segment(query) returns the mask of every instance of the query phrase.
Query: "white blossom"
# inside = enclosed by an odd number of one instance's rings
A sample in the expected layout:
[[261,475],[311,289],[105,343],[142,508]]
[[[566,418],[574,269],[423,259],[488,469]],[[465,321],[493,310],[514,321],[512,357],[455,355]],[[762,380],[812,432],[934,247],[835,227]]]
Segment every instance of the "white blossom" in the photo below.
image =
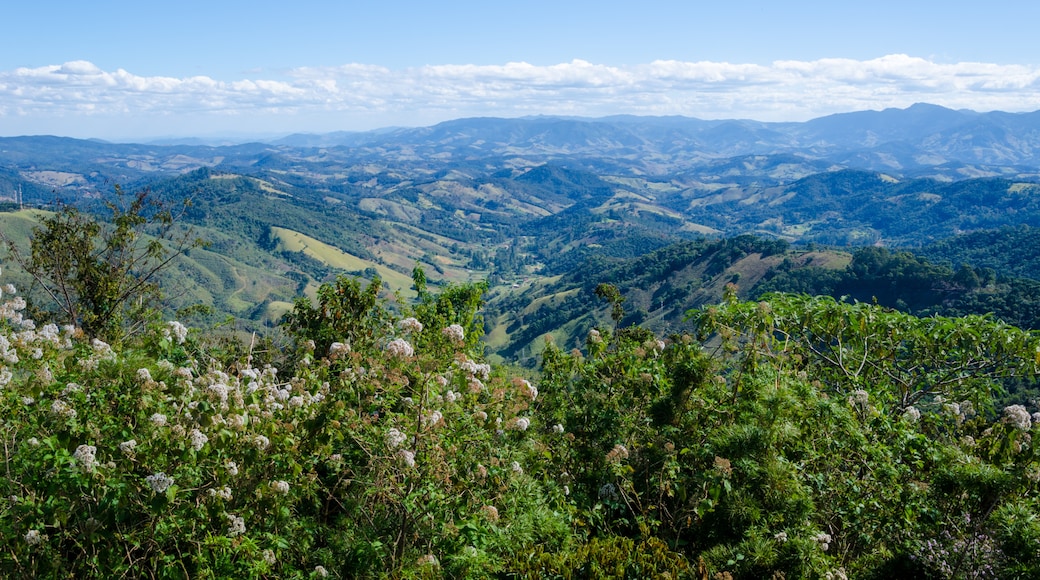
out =
[[171,477],[162,472],[157,472],[150,475],[145,478],[148,485],[154,493],[164,493],[174,482],[174,478]]
[[418,333],[422,331],[423,327],[422,323],[412,316],[399,321],[397,324],[397,328],[403,332],[408,333]]
[[231,490],[228,486],[224,486],[219,488],[210,488],[207,492],[210,497],[219,498],[226,501],[229,501],[233,498]]
[[535,400],[538,394],[538,389],[527,380],[522,380],[520,384],[521,386],[521,394],[531,400]]
[[463,345],[465,336],[463,327],[458,324],[453,324],[442,329],[442,335],[448,338],[449,341],[456,345]]
[[499,513],[496,507],[492,505],[485,505],[481,508],[481,512],[484,513],[488,520],[493,522],[499,520]]
[[181,323],[177,321],[170,321],[167,327],[169,331],[178,344],[183,344],[185,341],[189,330]]
[[487,380],[491,370],[490,365],[478,363],[467,359],[459,363],[458,364],[459,368],[466,372],[471,377],[476,377]]
[[252,441],[253,445],[259,450],[264,451],[270,444],[270,440],[266,436],[260,435],[256,435]]
[[1003,409],[1003,422],[1011,425],[1016,429],[1023,431],[1028,431],[1031,427],[1031,416],[1023,405],[1011,405]]
[[561,424],[555,424],[553,427],[553,431],[558,434],[562,434],[566,431],[565,430],[564,426]]
[[36,529],[32,529],[25,534],[24,538],[27,544],[31,546],[36,546],[42,544],[47,541],[48,535],[43,533]]
[[348,344],[340,342],[333,342],[329,348],[328,357],[331,359],[337,359],[347,354],[352,350]]
[[116,356],[110,345],[99,339],[95,338],[91,341],[91,345],[93,352],[103,358],[110,358]]
[[916,422],[920,419],[921,415],[920,411],[915,407],[911,406],[906,408],[903,414],[904,418],[911,422]]
[[129,456],[133,456],[137,444],[136,440],[133,439],[119,443],[119,447],[120,451],[125,455]]
[[55,415],[63,419],[71,419],[76,417],[77,413],[75,409],[68,405],[65,401],[59,399],[52,402],[50,410]]
[[231,514],[227,514],[226,517],[228,521],[228,529],[227,533],[229,537],[233,537],[245,534],[246,530],[244,519],[239,516]]
[[271,481],[269,485],[272,490],[283,495],[288,494],[290,490],[290,484],[283,480],[277,480],[275,481]]
[[396,358],[411,358],[414,354],[414,348],[405,339],[398,338],[389,342],[386,347],[386,351],[392,356]]
[[523,475],[523,470],[521,466],[518,461],[513,461],[511,464],[511,470],[515,473],[519,475]]
[[167,416],[161,413],[153,413],[150,418],[150,422],[157,427],[161,427],[167,425]]
[[192,429],[189,433],[189,438],[191,446],[195,451],[199,451],[204,447],[208,440],[207,436],[197,429]]
[[83,444],[78,446],[73,455],[73,456],[87,472],[93,472],[97,464],[97,461],[95,455],[97,450],[95,446]]
[[385,435],[385,442],[388,447],[392,448],[396,448],[406,441],[407,436],[396,428],[390,428]]
[[415,467],[415,455],[414,451],[406,450],[402,450],[397,453],[397,455],[402,464],[410,468]]
[[427,415],[423,417],[423,426],[436,426],[442,420],[443,416],[440,411],[434,410]]
[[507,424],[507,429],[519,431],[523,432],[529,428],[530,424],[530,419],[524,417],[520,417],[512,420]]

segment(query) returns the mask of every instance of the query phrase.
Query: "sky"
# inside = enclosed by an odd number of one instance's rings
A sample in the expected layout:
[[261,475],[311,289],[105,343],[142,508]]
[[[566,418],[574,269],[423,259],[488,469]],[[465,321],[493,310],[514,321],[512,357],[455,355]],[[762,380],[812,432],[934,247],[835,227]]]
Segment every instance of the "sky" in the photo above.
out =
[[1020,112],[1040,111],[1040,43],[1034,40],[1040,2],[1008,1],[914,0],[745,2],[640,0],[412,1],[223,0],[160,2],[34,0],[6,3],[0,32],[0,136],[46,134],[127,142],[176,137],[269,138],[288,134],[360,131],[393,126],[424,126],[460,117],[554,115],[593,117],[617,114],[678,115],[708,119],[740,118],[767,121],[801,121],[836,113],[931,103],[957,109]]

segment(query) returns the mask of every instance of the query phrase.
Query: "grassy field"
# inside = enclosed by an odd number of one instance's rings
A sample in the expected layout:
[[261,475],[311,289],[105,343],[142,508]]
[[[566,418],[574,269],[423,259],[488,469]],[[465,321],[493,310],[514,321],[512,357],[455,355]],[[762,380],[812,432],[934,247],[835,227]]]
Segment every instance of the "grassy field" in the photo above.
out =
[[272,228],[273,233],[279,238],[280,243],[286,251],[301,252],[330,266],[351,272],[360,272],[370,268],[375,268],[382,280],[387,283],[392,290],[408,291],[412,285],[411,277],[381,264],[366,260],[335,247],[295,231],[282,228]]

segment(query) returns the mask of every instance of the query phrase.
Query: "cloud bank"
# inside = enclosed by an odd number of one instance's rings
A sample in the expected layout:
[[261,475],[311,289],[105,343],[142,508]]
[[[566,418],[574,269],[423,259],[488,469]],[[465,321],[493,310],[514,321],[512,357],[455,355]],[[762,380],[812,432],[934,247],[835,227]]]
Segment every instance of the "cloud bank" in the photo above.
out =
[[549,66],[514,63],[490,66],[464,65],[435,65],[397,70],[362,63],[330,67],[303,67],[259,78],[224,81],[202,76],[182,78],[137,76],[125,70],[105,71],[86,60],[51,66],[0,71],[0,131],[5,135],[47,132],[76,135],[121,121],[123,134],[197,134],[207,129],[266,132],[357,130],[393,125],[421,125],[466,116],[578,115],[597,116],[614,114],[681,115],[704,118],[747,118],[768,121],[798,121],[838,112],[908,106],[916,102],[928,102],[956,109],[1024,111],[1040,110],[1040,67],[967,62],[944,64],[905,55],[891,55],[871,60],[823,59],[812,61],[776,61],[769,65],[667,61],[629,66],[609,66],[580,60]]

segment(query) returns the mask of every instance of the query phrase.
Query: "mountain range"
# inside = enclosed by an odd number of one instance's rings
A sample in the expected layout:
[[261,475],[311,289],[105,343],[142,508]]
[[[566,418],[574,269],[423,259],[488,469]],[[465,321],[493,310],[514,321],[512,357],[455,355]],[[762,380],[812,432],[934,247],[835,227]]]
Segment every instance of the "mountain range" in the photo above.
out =
[[[639,307],[646,318],[677,323],[682,310],[667,308],[662,296],[685,306],[717,298],[726,282],[738,278],[746,289],[783,261],[787,268],[826,264],[844,268],[854,247],[923,248],[963,234],[1006,227],[1040,227],[1040,114],[960,111],[920,103],[909,108],[839,114],[800,123],[658,117],[460,119],[428,127],[293,135],[267,142],[217,146],[193,144],[123,144],[45,136],[0,138],[0,197],[8,210],[68,203],[99,210],[117,183],[127,190],[147,189],[169,201],[193,200],[185,219],[213,243],[208,250],[193,252],[177,280],[182,305],[204,302],[244,323],[275,322],[295,295],[313,293],[317,284],[336,274],[379,275],[391,289],[408,290],[410,269],[419,264],[435,279],[450,283],[485,278],[493,282],[489,340],[502,352],[517,353],[543,332],[553,332],[575,322],[546,310],[521,322],[509,317],[569,299],[583,285],[573,274],[593,263],[600,272],[625,272],[634,261],[685,255],[673,280],[648,282]],[[748,234],[795,247],[801,254],[784,262],[784,251],[769,251],[753,264],[744,258],[763,253],[747,248],[723,251],[704,242]],[[4,230],[28,232],[29,214],[5,213]]]

